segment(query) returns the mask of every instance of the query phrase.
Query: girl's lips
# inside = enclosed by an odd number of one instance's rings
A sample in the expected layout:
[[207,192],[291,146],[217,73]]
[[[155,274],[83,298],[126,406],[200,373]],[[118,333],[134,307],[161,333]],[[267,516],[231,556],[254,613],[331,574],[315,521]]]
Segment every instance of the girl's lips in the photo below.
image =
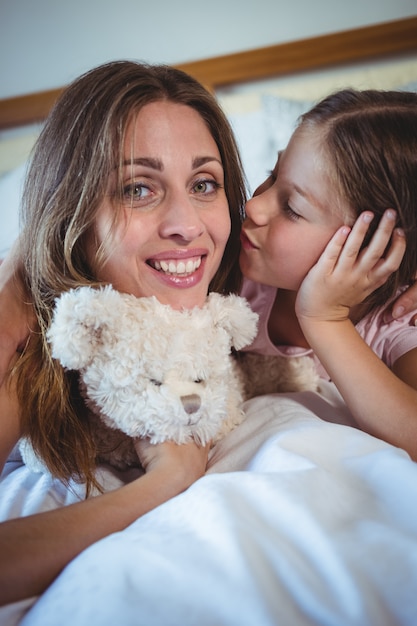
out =
[[241,233],[241,238],[240,236],[242,247],[246,250],[258,249],[258,247],[251,242],[245,231],[242,230]]

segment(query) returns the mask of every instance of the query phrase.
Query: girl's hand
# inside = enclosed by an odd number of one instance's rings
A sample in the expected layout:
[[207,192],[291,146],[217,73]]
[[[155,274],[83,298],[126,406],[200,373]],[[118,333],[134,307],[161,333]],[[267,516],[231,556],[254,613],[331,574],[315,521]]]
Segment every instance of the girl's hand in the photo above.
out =
[[166,472],[169,480],[181,484],[183,489],[188,487],[205,473],[208,460],[209,445],[202,447],[196,444],[194,441],[180,445],[170,441],[159,444],[151,444],[148,439],[137,439],[135,442],[135,448],[138,454],[142,466],[147,474],[156,471]]
[[[391,273],[398,269],[405,251],[405,238],[401,229],[395,229],[396,212],[392,210],[387,210],[381,220],[368,246],[362,250],[360,249],[373,217],[372,213],[366,211],[360,215],[351,230],[348,226],[341,227],[332,238],[316,264],[307,275],[302,284],[298,293],[296,303],[296,311],[299,318],[313,318],[318,320],[335,321],[348,319],[350,310],[354,306],[361,303],[372,292],[386,282]],[[388,251],[384,252],[392,238]]]

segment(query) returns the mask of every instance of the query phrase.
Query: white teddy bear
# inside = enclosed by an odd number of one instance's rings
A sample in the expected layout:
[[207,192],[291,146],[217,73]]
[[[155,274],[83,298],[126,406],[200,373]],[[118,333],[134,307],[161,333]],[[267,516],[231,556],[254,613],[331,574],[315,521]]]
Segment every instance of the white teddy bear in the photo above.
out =
[[[109,286],[99,289],[84,287],[64,293],[57,301],[53,319],[48,334],[53,356],[67,369],[80,371],[80,381],[87,404],[91,410],[100,459],[122,468],[139,462],[131,438],[148,437],[153,444],[169,440],[184,443],[192,438],[203,445],[220,438],[243,420],[242,401],[242,387],[231,353],[233,348],[238,350],[251,343],[256,333],[258,317],[243,298],[234,295],[224,296],[214,293],[209,295],[203,307],[186,310],[175,310],[152,297],[140,298],[118,292]],[[31,464],[25,451],[26,463]]]

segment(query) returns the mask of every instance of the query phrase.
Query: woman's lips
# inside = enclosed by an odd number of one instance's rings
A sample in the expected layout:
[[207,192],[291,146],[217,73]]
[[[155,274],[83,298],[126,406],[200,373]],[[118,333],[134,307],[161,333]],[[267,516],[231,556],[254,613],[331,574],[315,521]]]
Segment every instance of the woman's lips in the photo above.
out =
[[193,273],[200,267],[201,263],[201,257],[194,257],[191,259],[178,260],[176,259],[154,260],[150,260],[149,263],[153,268],[159,271],[173,275],[188,275]]
[[155,270],[161,273],[174,276],[188,276],[198,271],[206,257],[208,253],[207,249],[200,248],[191,250],[174,250],[159,253],[147,260],[147,264]]

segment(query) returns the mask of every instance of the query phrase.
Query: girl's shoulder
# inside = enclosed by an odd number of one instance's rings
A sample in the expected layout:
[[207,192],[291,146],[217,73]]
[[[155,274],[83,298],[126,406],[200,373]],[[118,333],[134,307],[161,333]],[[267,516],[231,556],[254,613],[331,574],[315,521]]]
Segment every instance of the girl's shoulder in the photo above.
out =
[[244,278],[240,294],[243,297],[247,299],[252,309],[262,317],[266,316],[268,317],[274,303],[277,291],[276,288],[256,282],[250,280],[246,278]]
[[364,340],[383,361],[391,368],[397,359],[407,352],[417,347],[417,328],[412,318],[417,315],[417,309],[400,318],[394,319],[390,313],[392,303],[407,287],[401,287],[394,297],[384,305],[370,312],[356,324],[356,329]]

